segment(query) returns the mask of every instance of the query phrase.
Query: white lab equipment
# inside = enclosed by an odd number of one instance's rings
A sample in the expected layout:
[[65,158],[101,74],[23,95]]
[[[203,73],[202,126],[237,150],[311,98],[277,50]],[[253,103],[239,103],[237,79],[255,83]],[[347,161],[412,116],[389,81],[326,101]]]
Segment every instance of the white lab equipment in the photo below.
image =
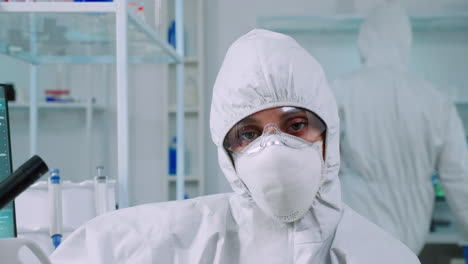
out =
[[25,264],[23,263],[31,264],[35,263],[46,264],[51,264],[51,263],[48,257],[41,249],[36,243],[31,240],[23,238],[8,238],[6,239],[0,239],[0,254],[2,263],[9,264]]
[[[149,204],[116,211],[92,220],[69,236],[51,256],[53,263],[210,263],[216,264],[243,263],[327,263],[419,263],[416,256],[400,242],[366,220],[342,203],[340,185],[338,177],[339,163],[339,122],[336,104],[321,67],[310,55],[291,38],[281,34],[263,30],[253,30],[235,42],[229,49],[214,86],[210,125],[213,139],[218,148],[220,166],[235,193],[213,195],[180,201],[157,204]],[[264,213],[253,200],[248,190],[239,177],[223,142],[229,130],[240,120],[256,112],[280,106],[294,106],[306,109],[318,115],[327,126],[326,141],[326,153],[323,178],[316,197],[312,202],[310,209],[302,218],[292,223],[282,223]]]
[[[40,181],[32,185],[15,199],[18,237],[29,239],[37,243],[46,254],[50,255],[55,249],[53,245],[49,234],[53,228],[50,223],[48,181]],[[96,209],[98,206],[95,199],[95,185],[94,180],[89,180],[77,183],[67,181],[61,182],[62,221],[62,232],[63,237],[62,242],[65,241],[69,234],[82,225],[91,219],[97,216]],[[112,179],[107,181],[107,198],[109,211],[115,210],[115,206],[116,202],[115,198],[115,180]]]
[[94,179],[95,201],[96,215],[98,216],[104,214],[109,211],[108,198],[108,181],[107,176],[105,176],[103,171],[105,167],[101,166],[97,166],[97,175]]

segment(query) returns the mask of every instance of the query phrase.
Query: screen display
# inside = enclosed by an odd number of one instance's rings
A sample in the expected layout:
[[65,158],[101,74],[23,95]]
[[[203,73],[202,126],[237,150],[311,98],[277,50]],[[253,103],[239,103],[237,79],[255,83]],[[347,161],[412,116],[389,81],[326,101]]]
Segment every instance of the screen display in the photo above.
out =
[[[10,144],[9,129],[8,114],[7,103],[5,97],[5,92],[3,87],[0,87],[0,182],[2,181],[10,175],[12,171],[11,154]],[[14,203],[10,202],[7,206],[0,210],[0,238],[7,238],[16,236],[15,214],[14,207]]]

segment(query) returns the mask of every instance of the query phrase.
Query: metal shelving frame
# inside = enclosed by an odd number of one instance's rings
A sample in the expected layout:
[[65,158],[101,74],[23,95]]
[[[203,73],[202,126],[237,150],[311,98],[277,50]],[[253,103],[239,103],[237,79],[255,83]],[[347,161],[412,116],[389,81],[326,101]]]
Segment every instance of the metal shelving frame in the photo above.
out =
[[[117,80],[117,143],[118,159],[117,163],[118,195],[118,204],[121,209],[129,206],[128,184],[129,180],[129,139],[128,62],[177,63],[177,102],[183,102],[184,87],[183,78],[184,67],[183,50],[183,34],[177,34],[177,41],[179,49],[175,50],[148,25],[128,9],[127,0],[117,0],[113,2],[27,2],[15,3],[11,2],[0,3],[0,15],[8,13],[19,13],[28,14],[30,33],[30,53],[23,53],[13,52],[6,47],[0,46],[0,52],[18,59],[30,63],[30,99],[29,103],[30,121],[30,155],[37,154],[38,113],[37,86],[37,68],[39,64],[64,63],[115,63]],[[35,29],[34,15],[41,14],[74,14],[78,13],[91,14],[115,14],[115,56],[39,56],[37,48],[37,33]],[[129,57],[128,36],[128,28],[129,20],[154,44],[160,49],[165,56],[150,58],[144,56],[136,57]],[[183,103],[177,105],[177,134],[179,139],[178,153],[184,153],[183,147],[184,137],[183,129],[184,119],[184,106]],[[183,0],[176,0],[176,9],[177,33],[183,32]],[[183,193],[177,197],[182,199],[184,191],[183,166],[183,155],[181,158],[182,162],[178,162],[178,167],[177,185],[178,193]]]

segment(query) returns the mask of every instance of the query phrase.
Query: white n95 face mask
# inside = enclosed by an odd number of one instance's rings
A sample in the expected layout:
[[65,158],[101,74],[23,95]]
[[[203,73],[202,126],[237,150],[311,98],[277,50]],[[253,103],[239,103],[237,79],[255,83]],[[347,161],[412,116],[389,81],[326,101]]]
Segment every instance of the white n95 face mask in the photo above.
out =
[[[293,222],[301,218],[310,208],[322,182],[324,163],[322,156],[322,141],[318,141],[301,148],[295,148],[282,144],[273,144],[257,152],[249,154],[235,154],[234,157],[237,174],[247,187],[254,201],[266,214],[275,218],[283,222]],[[303,141],[300,139],[295,139],[291,137],[287,140],[296,140]],[[250,147],[255,148],[255,142]],[[259,144],[260,140],[256,143]]]

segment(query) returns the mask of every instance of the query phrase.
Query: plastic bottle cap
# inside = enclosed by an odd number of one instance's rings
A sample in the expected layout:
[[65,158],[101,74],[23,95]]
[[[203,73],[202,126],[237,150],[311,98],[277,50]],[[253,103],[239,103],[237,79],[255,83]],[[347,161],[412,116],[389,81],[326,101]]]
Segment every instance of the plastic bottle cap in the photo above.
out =
[[52,173],[57,173],[58,174],[59,173],[59,169],[55,168],[54,168],[49,171],[52,175]]
[[51,184],[60,184],[60,176],[56,175],[54,175],[50,177],[50,180]]
[[103,169],[104,171],[104,166],[98,166],[96,167],[97,171],[97,175],[98,177],[100,176],[104,176]]
[[58,234],[53,235],[51,236],[54,247],[56,248],[60,245],[62,237],[62,235]]

